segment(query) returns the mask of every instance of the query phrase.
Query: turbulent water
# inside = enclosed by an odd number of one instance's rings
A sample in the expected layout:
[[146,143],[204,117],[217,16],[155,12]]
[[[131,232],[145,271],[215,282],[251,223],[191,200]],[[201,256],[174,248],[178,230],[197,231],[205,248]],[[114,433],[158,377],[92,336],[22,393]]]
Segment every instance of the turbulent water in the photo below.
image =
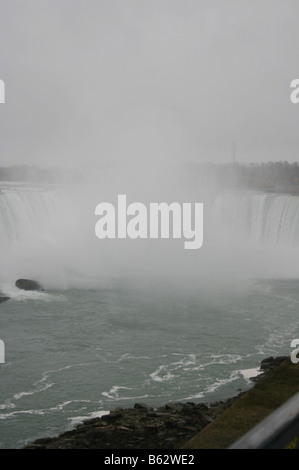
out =
[[[0,365],[0,440],[2,448],[15,448],[42,436],[56,435],[85,418],[102,414],[119,405],[131,406],[139,400],[156,407],[170,401],[212,401],[233,395],[250,386],[249,377],[255,374],[261,359],[269,355],[291,354],[291,340],[299,337],[298,304],[299,269],[297,261],[299,240],[299,196],[244,192],[229,192],[205,195],[204,245],[197,253],[184,250],[182,241],[127,241],[116,243],[112,239],[101,243],[94,235],[94,208],[99,201],[94,192],[85,189],[3,183],[0,188],[0,249],[1,259],[0,290],[12,300],[0,304],[0,338],[5,342],[5,363]],[[16,289],[13,282],[20,277],[38,278],[45,288],[45,292],[27,292]]]

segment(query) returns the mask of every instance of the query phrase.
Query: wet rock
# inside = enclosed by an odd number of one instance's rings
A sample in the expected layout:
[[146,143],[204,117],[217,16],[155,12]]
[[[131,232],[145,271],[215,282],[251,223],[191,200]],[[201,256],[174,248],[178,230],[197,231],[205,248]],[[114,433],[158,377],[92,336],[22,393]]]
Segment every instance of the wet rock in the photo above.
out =
[[260,369],[264,371],[271,370],[276,367],[287,359],[287,356],[277,356],[275,359],[273,356],[269,356],[261,361]]
[[[151,407],[143,403],[136,403],[132,409],[117,408],[111,411],[109,415],[85,421],[77,426],[73,431],[69,431],[55,438],[49,439],[41,439],[25,447],[30,449],[45,448],[68,448],[129,449],[161,449],[178,448],[201,430],[219,414],[220,407],[192,403],[188,403],[169,403],[155,410]],[[227,402],[229,407],[235,399],[231,399]],[[221,412],[225,407],[225,402],[222,402]]]
[[166,409],[174,412],[179,412],[183,410],[184,404],[179,402],[172,402],[165,405],[165,407]]
[[213,418],[207,414],[206,413],[202,413],[202,416],[205,421],[209,423],[213,421]]
[[260,372],[259,374],[255,376],[250,378],[251,382],[258,383],[266,375],[283,362],[289,357],[287,356],[276,356],[278,357],[269,356],[262,360],[260,366]]
[[11,297],[4,296],[0,296],[0,303],[4,302],[11,299],[9,298]]
[[272,363],[273,365],[274,360],[273,356],[270,356],[266,358],[261,361],[261,365],[260,366],[261,370],[267,369],[267,368],[271,367]]
[[190,431],[195,433],[199,430],[194,426],[186,425],[184,428],[185,430]]
[[153,411],[153,408],[143,403],[137,403],[134,405],[134,409],[137,409],[147,411]]
[[164,425],[168,428],[176,428],[177,426],[177,421],[173,419],[171,420],[169,420],[165,421]]
[[105,421],[109,422],[113,422],[120,419],[122,417],[122,413],[120,412],[112,412],[114,413],[110,413],[110,414],[105,416]]
[[145,431],[146,431],[152,434],[158,434],[159,430],[159,426],[160,427],[162,426],[159,424],[149,424],[145,426]]
[[275,363],[278,365],[283,362],[287,359],[288,359],[288,356],[277,356],[275,359]]
[[16,287],[23,290],[30,291],[43,290],[41,286],[38,281],[27,279],[18,279],[15,283]]
[[123,411],[124,410],[123,407],[118,407],[114,408],[113,410],[111,410],[110,414],[113,413],[119,413]]

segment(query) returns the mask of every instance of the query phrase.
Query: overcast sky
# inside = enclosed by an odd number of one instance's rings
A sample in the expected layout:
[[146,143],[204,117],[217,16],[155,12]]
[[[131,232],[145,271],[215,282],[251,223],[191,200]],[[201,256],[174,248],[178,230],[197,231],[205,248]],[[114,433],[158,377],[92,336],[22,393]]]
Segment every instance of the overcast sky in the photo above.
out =
[[297,161],[299,156],[299,106],[290,102],[290,82],[299,76],[298,48],[299,40],[299,0],[0,0],[0,78],[5,81],[7,103],[0,105],[0,165],[28,164],[73,166],[77,168],[113,160],[132,161],[203,161],[230,162],[232,141],[237,144],[237,158],[240,162],[279,160]]

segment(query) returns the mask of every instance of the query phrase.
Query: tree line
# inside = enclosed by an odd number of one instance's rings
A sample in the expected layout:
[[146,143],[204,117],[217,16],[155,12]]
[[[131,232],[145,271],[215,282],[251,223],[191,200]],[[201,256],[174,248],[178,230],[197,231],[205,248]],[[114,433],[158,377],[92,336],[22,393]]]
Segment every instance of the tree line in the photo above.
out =
[[[184,170],[182,173],[182,178],[186,178],[187,181],[198,185],[220,188],[235,188],[256,189],[280,191],[290,191],[299,192],[299,162],[291,163],[285,161],[283,162],[271,162],[253,163],[245,164],[236,162],[223,164],[217,163],[192,163],[184,164]],[[39,183],[50,183],[77,182],[84,181],[84,172],[80,173],[71,169],[47,169],[34,166],[16,165],[8,167],[0,167],[0,181],[19,181]]]

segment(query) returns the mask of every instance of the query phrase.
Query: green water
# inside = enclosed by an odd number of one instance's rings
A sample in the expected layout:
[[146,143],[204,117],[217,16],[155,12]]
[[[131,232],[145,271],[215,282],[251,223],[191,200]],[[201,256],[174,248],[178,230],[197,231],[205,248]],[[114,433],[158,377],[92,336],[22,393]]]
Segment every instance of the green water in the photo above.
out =
[[247,281],[241,288],[228,290],[214,285],[213,295],[205,290],[189,291],[154,286],[136,287],[120,283],[109,288],[64,290],[15,294],[9,302],[1,304],[0,335],[5,344],[5,364],[0,365],[0,444],[2,448],[18,448],[39,437],[55,435],[69,429],[82,419],[100,414],[118,406],[130,406],[139,401],[156,407],[170,401],[213,401],[231,396],[251,386],[246,370],[258,368],[264,356],[290,354],[292,339],[299,337],[298,307],[299,303],[298,280]]

